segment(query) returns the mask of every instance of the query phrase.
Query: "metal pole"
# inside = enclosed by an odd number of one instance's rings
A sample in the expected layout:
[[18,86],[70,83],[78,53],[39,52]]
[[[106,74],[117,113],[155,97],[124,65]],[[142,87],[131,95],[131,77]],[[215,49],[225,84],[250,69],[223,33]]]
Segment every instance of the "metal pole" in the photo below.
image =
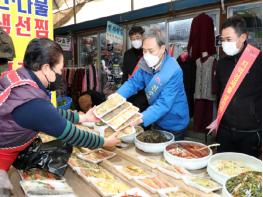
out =
[[76,24],[76,4],[75,0],[73,0],[73,5],[74,19],[74,24]]
[[135,10],[134,9],[134,0],[131,0],[131,11]]

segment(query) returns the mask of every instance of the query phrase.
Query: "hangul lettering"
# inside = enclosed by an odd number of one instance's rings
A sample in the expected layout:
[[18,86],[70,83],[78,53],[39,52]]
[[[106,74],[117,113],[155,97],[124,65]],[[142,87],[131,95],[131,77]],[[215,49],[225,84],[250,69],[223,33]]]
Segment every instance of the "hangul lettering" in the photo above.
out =
[[31,18],[30,17],[26,17],[18,16],[18,23],[16,25],[16,35],[20,36],[29,37],[31,36],[30,32],[31,28],[30,22]]
[[11,30],[11,23],[10,14],[4,14],[4,12],[1,16],[0,21],[0,28],[1,26],[3,30],[9,34],[10,34]]
[[27,0],[27,9],[24,8],[23,10],[23,6],[22,1],[24,0],[17,0],[17,5],[18,11],[19,13],[30,14],[32,13],[32,4],[33,4],[31,0]]
[[35,20],[35,25],[36,33],[36,37],[41,38],[41,37],[48,38],[48,20],[36,19]]
[[35,7],[35,14],[39,16],[47,17],[48,15],[48,0],[35,0],[35,5],[34,3]]
[[[3,3],[1,3],[3,1],[0,1],[0,11],[1,10],[9,10],[9,0],[4,0]],[[2,6],[1,4],[3,4]]]

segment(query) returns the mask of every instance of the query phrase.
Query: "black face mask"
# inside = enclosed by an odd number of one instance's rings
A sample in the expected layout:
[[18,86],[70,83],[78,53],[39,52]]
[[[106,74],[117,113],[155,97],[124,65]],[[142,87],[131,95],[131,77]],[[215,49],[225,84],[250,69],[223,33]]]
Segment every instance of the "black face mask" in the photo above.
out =
[[[56,78],[54,82],[49,82],[48,80],[49,84],[47,88],[47,90],[54,91],[58,89],[59,89],[61,83],[62,75],[59,74],[54,71],[54,72],[56,76]],[[47,77],[46,78],[48,81]]]

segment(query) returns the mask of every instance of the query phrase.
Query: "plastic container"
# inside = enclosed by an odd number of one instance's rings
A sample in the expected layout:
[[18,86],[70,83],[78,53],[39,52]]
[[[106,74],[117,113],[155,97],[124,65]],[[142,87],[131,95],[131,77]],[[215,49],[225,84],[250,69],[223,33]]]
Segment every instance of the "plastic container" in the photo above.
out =
[[[71,97],[63,96],[61,97],[57,97],[57,105],[59,109],[67,110],[70,109],[72,103],[72,99]],[[65,103],[61,104],[60,103],[62,102],[65,101]]]

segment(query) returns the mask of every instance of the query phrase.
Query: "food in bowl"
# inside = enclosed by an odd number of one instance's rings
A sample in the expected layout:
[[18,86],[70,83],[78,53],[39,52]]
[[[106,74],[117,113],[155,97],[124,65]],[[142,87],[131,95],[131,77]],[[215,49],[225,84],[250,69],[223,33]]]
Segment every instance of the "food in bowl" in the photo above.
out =
[[223,160],[219,160],[215,162],[215,168],[223,174],[231,177],[234,176],[236,176],[241,173],[242,173],[253,170],[250,167],[244,163],[239,161]]
[[103,126],[107,125],[103,122],[101,121],[94,124],[97,126]]
[[126,127],[125,129],[121,130],[119,135],[117,136],[120,138],[121,138],[128,135],[132,134],[136,132],[134,128],[132,127]]
[[209,155],[209,149],[207,148],[204,147],[206,146],[199,144],[180,142],[177,143],[172,144],[168,146],[167,146],[166,150],[171,154],[178,157],[190,159],[196,158],[200,158],[205,157]]
[[169,139],[162,133],[158,131],[153,130],[149,130],[149,131],[142,132],[141,134],[137,135],[137,139],[142,142],[149,143],[161,143],[166,142],[172,140],[170,139]]
[[230,178],[226,183],[226,188],[229,193],[234,197],[261,197],[262,195],[262,176],[261,172],[249,171],[251,172],[246,172],[239,175],[235,177]]

